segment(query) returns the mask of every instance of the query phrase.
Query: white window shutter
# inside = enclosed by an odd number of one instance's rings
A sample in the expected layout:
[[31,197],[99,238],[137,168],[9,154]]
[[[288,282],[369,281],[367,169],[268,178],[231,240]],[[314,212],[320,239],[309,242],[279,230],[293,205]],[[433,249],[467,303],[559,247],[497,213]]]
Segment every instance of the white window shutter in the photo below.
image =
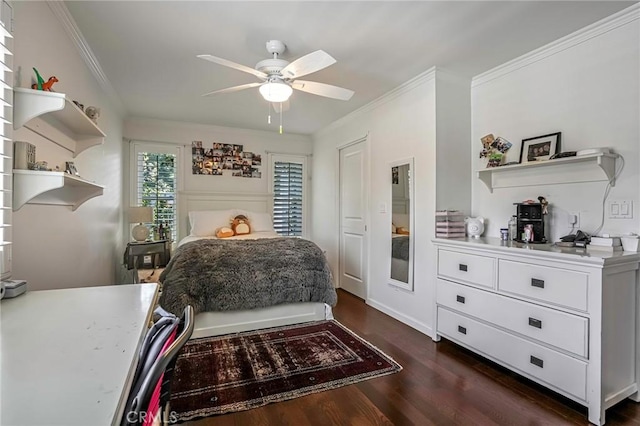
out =
[[273,215],[273,220],[274,228],[278,234],[288,236],[302,236],[304,232],[304,209],[305,187],[305,176],[304,157],[300,160],[292,159],[282,159],[274,158],[272,162]]
[[12,66],[12,36],[9,31],[11,27],[11,9],[3,2],[1,11],[0,24],[0,71],[0,125],[0,214],[2,218],[0,225],[0,279],[5,280],[11,278],[12,236],[12,201],[13,197],[12,186],[13,153],[12,132],[13,77],[11,72]]

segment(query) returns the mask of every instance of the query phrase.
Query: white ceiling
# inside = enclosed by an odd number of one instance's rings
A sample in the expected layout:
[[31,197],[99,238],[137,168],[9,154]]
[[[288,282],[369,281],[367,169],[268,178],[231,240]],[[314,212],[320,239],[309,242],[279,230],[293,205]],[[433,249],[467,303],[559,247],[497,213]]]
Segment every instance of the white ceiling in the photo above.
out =
[[252,75],[196,58],[197,54],[210,54],[252,67],[260,60],[269,58],[264,44],[272,38],[284,41],[288,49],[282,57],[290,61],[320,48],[338,60],[335,65],[303,78],[353,89],[356,93],[350,101],[333,100],[297,91],[291,96],[290,109],[283,114],[284,132],[306,134],[314,132],[434,66],[471,77],[559,38],[629,6],[636,2],[594,1],[515,1],[509,2],[461,1],[419,2],[383,1],[254,2],[236,1],[189,2],[185,1],[67,1],[66,5],[130,116],[183,121],[251,129],[277,131],[277,117],[267,124],[268,104],[260,97],[257,88],[202,98],[201,94],[231,86],[260,81]]

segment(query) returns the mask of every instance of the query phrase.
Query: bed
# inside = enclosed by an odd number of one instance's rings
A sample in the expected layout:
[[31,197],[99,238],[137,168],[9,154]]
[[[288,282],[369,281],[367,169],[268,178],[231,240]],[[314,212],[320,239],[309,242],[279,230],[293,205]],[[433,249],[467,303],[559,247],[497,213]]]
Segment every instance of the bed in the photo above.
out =
[[[331,277],[331,272],[322,251],[312,242],[298,238],[279,237],[273,230],[270,217],[271,198],[264,194],[212,194],[180,192],[179,196],[178,227],[179,242],[169,263],[160,277],[163,287],[160,303],[169,310],[179,310],[185,303],[192,304],[197,313],[192,338],[197,338],[332,318],[331,307],[337,300]],[[244,214],[249,217],[252,228],[252,234],[223,239],[214,238],[215,228],[227,224],[232,214]],[[274,289],[273,282],[278,282],[282,290]]]

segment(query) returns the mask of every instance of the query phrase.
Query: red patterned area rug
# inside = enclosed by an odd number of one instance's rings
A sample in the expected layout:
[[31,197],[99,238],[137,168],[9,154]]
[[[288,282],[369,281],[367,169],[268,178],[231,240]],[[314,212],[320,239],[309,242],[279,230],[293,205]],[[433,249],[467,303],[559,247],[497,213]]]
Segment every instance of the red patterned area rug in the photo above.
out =
[[177,361],[172,387],[171,410],[178,413],[178,422],[212,415],[245,410],[351,384],[400,371],[402,367],[389,357],[336,321],[321,321],[194,340],[187,343]]

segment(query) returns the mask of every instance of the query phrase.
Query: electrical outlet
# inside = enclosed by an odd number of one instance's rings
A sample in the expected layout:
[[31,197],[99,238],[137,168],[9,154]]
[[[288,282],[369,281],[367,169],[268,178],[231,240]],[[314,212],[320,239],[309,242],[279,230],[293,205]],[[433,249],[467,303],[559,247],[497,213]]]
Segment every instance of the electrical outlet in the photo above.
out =
[[568,218],[568,222],[569,224],[577,229],[580,228],[580,212],[569,212]]

